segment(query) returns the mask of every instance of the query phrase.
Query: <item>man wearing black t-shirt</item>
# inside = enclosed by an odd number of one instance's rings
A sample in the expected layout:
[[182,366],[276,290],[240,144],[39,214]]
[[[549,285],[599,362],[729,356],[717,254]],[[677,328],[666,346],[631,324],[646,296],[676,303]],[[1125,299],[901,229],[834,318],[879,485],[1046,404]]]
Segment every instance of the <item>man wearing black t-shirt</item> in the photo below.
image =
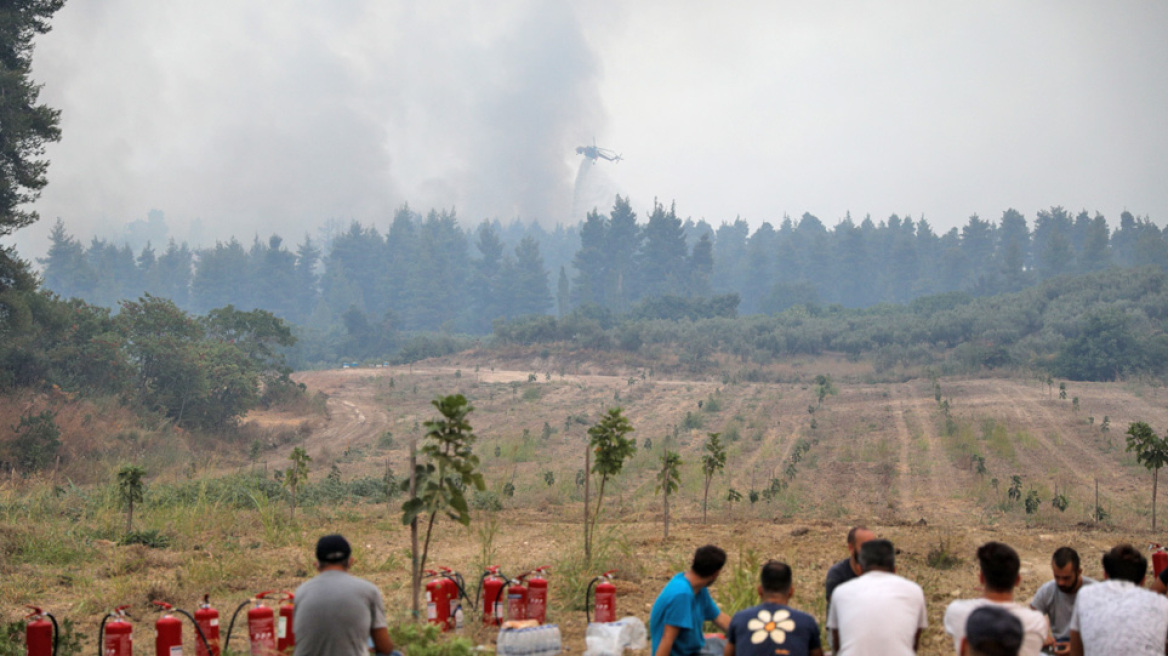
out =
[[828,571],[825,582],[826,603],[829,610],[833,591],[837,586],[860,576],[861,572],[858,556],[861,547],[863,543],[876,538],[876,534],[863,526],[855,526],[847,533],[847,545],[849,557],[834,564]]

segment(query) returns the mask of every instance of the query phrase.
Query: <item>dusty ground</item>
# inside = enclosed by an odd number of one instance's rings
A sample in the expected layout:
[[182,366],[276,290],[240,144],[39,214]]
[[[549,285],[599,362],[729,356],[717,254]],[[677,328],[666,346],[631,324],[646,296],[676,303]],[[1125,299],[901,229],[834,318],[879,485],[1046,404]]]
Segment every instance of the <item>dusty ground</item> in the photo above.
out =
[[[939,623],[947,602],[975,594],[977,579],[972,557],[976,545],[993,538],[1015,545],[1023,558],[1022,598],[1049,578],[1048,555],[1063,544],[1080,549],[1088,575],[1099,576],[1098,554],[1115,543],[1162,541],[1149,531],[1151,476],[1123,451],[1123,432],[1132,420],[1166,425],[1168,409],[1157,388],[1133,384],[1070,384],[1065,401],[1056,387],[1025,379],[987,378],[936,381],[950,409],[948,423],[929,378],[891,384],[857,383],[838,361],[821,365],[837,376],[838,393],[818,405],[812,384],[666,379],[639,367],[565,367],[563,373],[537,359],[515,364],[457,356],[429,366],[303,372],[296,378],[329,396],[329,418],[316,420],[302,443],[313,457],[312,476],[319,477],[335,465],[344,477],[406,471],[409,441],[435,413],[429,403],[437,394],[464,393],[476,408],[471,417],[488,486],[501,500],[503,511],[478,510],[469,530],[444,520],[437,526],[430,562],[450,566],[475,581],[484,564],[498,563],[510,574],[543,565],[553,566],[549,619],[563,625],[568,651],[583,651],[584,618],[567,591],[604,569],[618,568],[619,612],[646,618],[655,593],[701,543],[718,543],[731,554],[731,570],[713,591],[724,606],[750,596],[756,564],[771,557],[791,562],[796,574],[796,605],[823,618],[822,580],[829,565],[844,555],[844,535],[851,524],[863,522],[897,543],[901,572],[921,584],[929,600],[930,624],[923,654],[952,653]],[[224,613],[256,589],[293,588],[311,574],[311,544],[322,532],[343,531],[357,545],[358,571],[383,589],[393,617],[408,617],[408,535],[393,507],[364,505],[304,510],[293,523],[283,522],[284,509],[237,512],[208,508],[185,529],[182,516],[145,513],[140,522],[181,534],[177,544],[165,552],[92,544],[95,555],[56,567],[0,564],[0,596],[10,606],[41,601],[81,620],[88,632],[112,598],[140,605],[160,594],[189,607],[200,593],[211,590]],[[638,437],[639,453],[610,485],[596,562],[586,569],[581,561],[581,491],[575,476],[582,468],[587,428],[606,407],[623,406]],[[671,540],[662,540],[661,501],[653,487],[658,459],[665,444],[684,459],[682,489],[672,502]],[[708,523],[702,523],[700,459],[706,433],[720,431],[730,447],[727,471],[711,482]],[[1034,515],[1006,497],[1012,476],[1020,476],[1023,496],[1033,488],[1042,501]],[[271,412],[249,418],[267,428],[298,427],[306,418]],[[927,566],[927,554],[943,547],[963,560],[954,570]],[[264,467],[285,467],[290,444],[264,452]],[[770,500],[747,500],[778,478],[789,486]],[[793,364],[788,380],[812,380],[818,363]],[[789,477],[786,469],[800,439],[811,445]],[[1090,523],[1097,484],[1107,523]],[[1049,503],[1056,490],[1068,497],[1069,508],[1061,513]],[[0,527],[0,538],[35,529],[14,524]],[[730,486],[745,497],[735,505],[725,501]],[[971,454],[985,457],[986,472],[978,475]],[[513,498],[501,495],[507,481],[516,486]],[[490,642],[485,631],[469,632],[480,643]],[[1111,431],[1100,430],[1105,415]]]

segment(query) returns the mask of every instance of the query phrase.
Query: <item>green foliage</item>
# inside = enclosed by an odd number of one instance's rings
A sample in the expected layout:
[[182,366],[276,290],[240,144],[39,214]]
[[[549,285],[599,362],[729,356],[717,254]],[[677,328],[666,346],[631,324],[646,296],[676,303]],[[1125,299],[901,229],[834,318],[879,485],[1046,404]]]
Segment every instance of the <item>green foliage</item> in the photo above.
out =
[[171,538],[155,529],[146,530],[132,531],[125,534],[118,542],[120,546],[139,544],[152,548],[165,549],[171,544]]
[[960,557],[955,553],[948,539],[941,538],[929,551],[926,557],[926,564],[933,569],[947,570],[952,569],[960,565],[962,561]]
[[702,428],[706,421],[700,413],[687,412],[681,424],[682,428],[689,430],[694,430]]
[[1158,472],[1168,461],[1168,439],[1157,436],[1148,424],[1144,422],[1134,422],[1128,427],[1126,443],[1126,451],[1134,453],[1138,462],[1153,472],[1152,527],[1155,531],[1156,523],[1156,486],[1158,482]]
[[722,407],[722,403],[719,396],[711,393],[704,402],[699,404],[702,410],[708,413],[716,413],[721,411]]
[[395,443],[392,432],[387,430],[381,433],[378,438],[377,444],[378,448],[385,449],[392,449]]
[[472,656],[475,652],[473,641],[465,637],[445,636],[437,625],[428,623],[403,622],[390,624],[389,631],[395,647],[404,651],[412,656]]
[[727,459],[727,455],[725,447],[720,440],[720,433],[709,433],[704,448],[706,452],[701,458],[704,481],[703,492],[703,522],[705,521],[709,488],[714,475],[724,470]]
[[727,502],[733,504],[741,501],[743,497],[741,493],[734,488],[728,488],[727,497]]
[[1036,514],[1041,504],[1041,500],[1037,491],[1033,489],[1029,490],[1024,503],[1026,514]]
[[663,492],[667,496],[672,494],[679,489],[680,481],[680,467],[683,464],[679,453],[673,451],[665,450],[662,455],[661,460],[662,467],[656,476],[657,484],[655,489],[659,492]]
[[1061,513],[1066,511],[1069,506],[1069,500],[1065,494],[1066,493],[1056,493],[1051,501],[1051,505]]
[[16,436],[8,445],[9,460],[23,473],[29,473],[47,468],[54,463],[60,449],[60,431],[55,422],[56,413],[46,410],[34,415],[26,413],[21,416],[18,425],[11,427]]
[[514,497],[515,490],[515,486],[513,482],[508,481],[508,482],[504,484],[502,490],[503,496],[510,498]]
[[818,403],[820,406],[828,395],[836,395],[838,391],[829,375],[825,374],[818,374],[815,379],[815,389]]
[[553,471],[549,470],[545,470],[542,475],[542,478],[546,486],[550,487],[555,484],[555,475]]
[[[23,656],[27,653],[24,639],[26,623],[24,619],[0,624],[0,656]],[[74,622],[70,617],[60,620],[58,643],[55,656],[80,656],[82,652],[82,636],[77,630]]]
[[290,515],[294,515],[297,502],[297,492],[302,485],[308,482],[309,474],[309,463],[312,459],[303,447],[295,447],[290,456],[291,464],[288,469],[278,473],[282,485],[290,491]]
[[1010,487],[1008,489],[1008,497],[1010,501],[1019,501],[1022,497],[1021,489],[1022,483],[1021,476],[1012,474]]
[[1059,396],[1060,400],[1066,400],[1067,396],[1067,387],[1065,382],[1059,382]]
[[[491,511],[499,511],[503,509],[502,503],[497,493],[487,490],[475,490],[472,495],[471,502],[472,508],[476,510]],[[514,495],[514,486],[509,483],[504,486],[504,495],[509,497]],[[507,494],[506,485],[512,485],[511,490],[511,494]]]
[[127,512],[127,534],[133,532],[133,513],[135,504],[143,500],[145,486],[142,480],[146,473],[142,467],[134,465],[124,465],[117,473],[116,478],[119,496]]
[[626,436],[635,430],[623,413],[620,407],[609,409],[596,424],[588,429],[589,445],[593,452],[590,474],[600,475],[600,483],[597,495],[596,505],[590,525],[585,524],[585,560],[591,560],[592,541],[602,505],[607,481],[621,472],[625,462],[635,456],[636,448],[634,441]]

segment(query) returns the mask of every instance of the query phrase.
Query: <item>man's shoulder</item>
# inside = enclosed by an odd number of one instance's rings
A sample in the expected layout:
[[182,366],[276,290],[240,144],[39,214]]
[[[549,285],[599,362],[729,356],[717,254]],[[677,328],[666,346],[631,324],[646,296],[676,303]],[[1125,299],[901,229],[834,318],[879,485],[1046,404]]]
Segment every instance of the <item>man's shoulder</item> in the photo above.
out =
[[854,577],[854,573],[851,567],[851,562],[850,558],[845,558],[831,565],[826,576],[827,580],[831,580]]

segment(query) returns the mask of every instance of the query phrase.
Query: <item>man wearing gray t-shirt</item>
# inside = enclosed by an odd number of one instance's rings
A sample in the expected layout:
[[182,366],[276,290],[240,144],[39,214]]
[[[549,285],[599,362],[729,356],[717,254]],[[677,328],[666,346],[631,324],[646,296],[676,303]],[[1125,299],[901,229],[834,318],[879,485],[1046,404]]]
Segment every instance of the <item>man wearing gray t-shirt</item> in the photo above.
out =
[[1040,587],[1030,602],[1030,607],[1047,615],[1050,620],[1051,629],[1056,641],[1062,643],[1068,641],[1070,620],[1078,593],[1083,586],[1095,583],[1094,579],[1083,577],[1079,555],[1073,548],[1064,546],[1054,552],[1051,565],[1054,578]]
[[334,534],[322,537],[317,543],[316,552],[318,575],[300,586],[295,593],[295,608],[294,623],[297,639],[294,656],[368,656],[370,639],[377,654],[390,654],[395,649],[388,632],[381,592],[372,584],[347,573],[351,563],[351,547],[343,536]]

